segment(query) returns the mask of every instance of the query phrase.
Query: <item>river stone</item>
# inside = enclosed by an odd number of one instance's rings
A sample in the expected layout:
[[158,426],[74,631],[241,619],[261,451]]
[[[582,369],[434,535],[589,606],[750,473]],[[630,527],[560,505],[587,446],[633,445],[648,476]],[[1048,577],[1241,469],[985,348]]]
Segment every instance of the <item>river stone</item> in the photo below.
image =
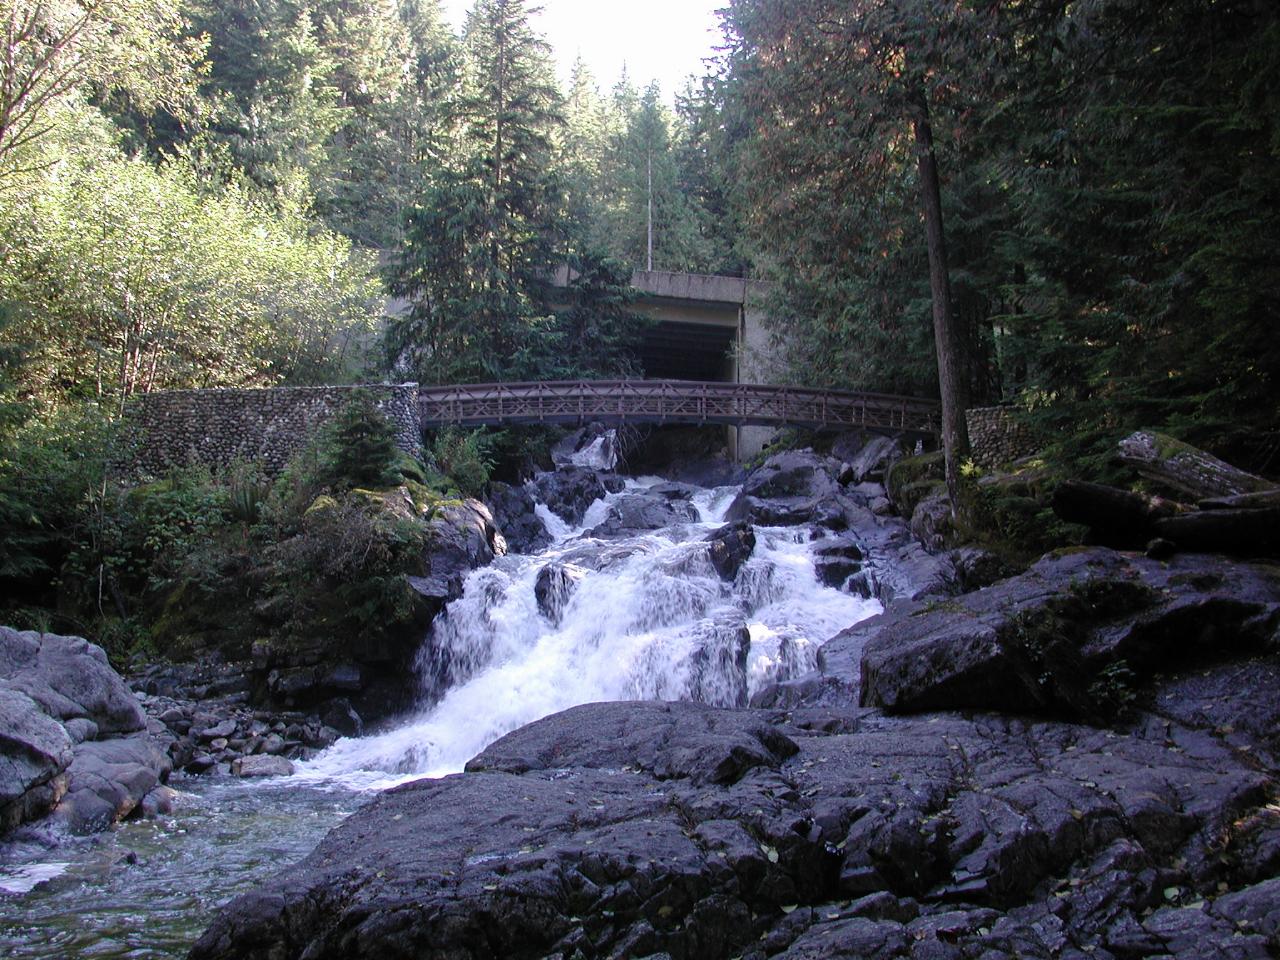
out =
[[552,472],[540,474],[527,484],[527,488],[536,499],[571,526],[579,526],[592,503],[606,495],[607,491],[599,475],[593,470],[585,467],[567,466]]
[[536,514],[534,500],[524,488],[495,481],[491,483],[486,501],[496,524],[505,539],[509,550],[514,553],[525,554],[536,553],[551,543],[551,537],[542,521]]
[[1280,582],[1272,568],[1213,557],[1182,555],[1165,564],[1097,547],[1045,557],[1022,575],[942,603],[899,609],[892,618],[859,624],[842,635],[841,644],[866,637],[861,673],[862,702],[897,712],[963,708],[1046,711],[1080,717],[1099,717],[1127,706],[1136,694],[1135,685],[1173,665],[1262,650],[1272,639],[1280,622]]
[[57,807],[56,817],[74,833],[96,832],[130,815],[142,800],[171,771],[171,763],[166,750],[146,733],[131,736],[78,744],[68,771],[69,778],[67,792]]
[[263,755],[256,755],[237,758],[231,765],[230,771],[232,775],[244,778],[291,776],[294,772],[294,766],[289,760],[281,756]]
[[838,524],[841,513],[837,498],[839,487],[835,479],[840,464],[809,451],[788,451],[770,457],[758,468],[749,474],[726,514],[727,520],[748,520],[757,525],[793,525],[803,523]]
[[[1263,956],[1277,944],[1236,921],[1267,923],[1276,891],[1249,877],[1261,867],[1237,843],[1243,824],[1264,820],[1276,781],[1249,754],[1219,740],[1212,727],[1143,714],[1122,730],[988,715],[891,716],[850,706],[834,711],[717,710],[688,703],[589,704],[537,722],[494,743],[458,776],[414,782],[383,793],[333,831],[303,863],[218,911],[191,953],[192,959],[298,957],[314,959],[444,955],[455,958],[581,956],[743,957],[1032,958],[1158,956]],[[1262,679],[1225,664],[1204,697],[1236,678],[1241,689]]]
[[208,742],[222,738],[226,738],[234,734],[237,728],[237,724],[235,720],[231,718],[227,718],[200,732],[199,739],[203,741]]
[[742,566],[751,555],[756,544],[756,537],[753,528],[746,521],[738,521],[726,525],[708,535],[706,540],[709,545],[709,555],[712,565],[721,579],[727,582],[733,582]]
[[23,693],[0,686],[0,834],[51,810],[65,791],[65,779],[62,775],[72,760],[74,743],[63,726],[47,716],[36,702]]
[[0,626],[0,685],[29,695],[51,717],[58,720],[85,718],[93,722],[104,735],[130,733],[146,729],[146,716],[136,698],[108,663],[105,651],[81,638],[17,631]]
[[621,496],[611,503],[607,520],[589,530],[587,536],[603,539],[628,535],[641,531],[660,529],[682,523],[696,522],[698,518],[697,510],[687,501],[678,499],[670,500],[662,496],[642,493]]

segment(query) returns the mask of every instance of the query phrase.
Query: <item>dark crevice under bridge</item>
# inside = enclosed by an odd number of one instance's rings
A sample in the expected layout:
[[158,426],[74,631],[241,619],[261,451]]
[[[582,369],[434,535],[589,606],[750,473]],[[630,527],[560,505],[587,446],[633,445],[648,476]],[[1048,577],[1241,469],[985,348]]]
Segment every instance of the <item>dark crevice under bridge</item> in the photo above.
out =
[[586,423],[715,424],[838,429],[857,427],[929,437],[938,434],[939,408],[935,402],[902,396],[737,383],[670,380],[616,380],[473,384],[425,387],[420,390],[420,409],[423,428],[539,423],[580,425]]

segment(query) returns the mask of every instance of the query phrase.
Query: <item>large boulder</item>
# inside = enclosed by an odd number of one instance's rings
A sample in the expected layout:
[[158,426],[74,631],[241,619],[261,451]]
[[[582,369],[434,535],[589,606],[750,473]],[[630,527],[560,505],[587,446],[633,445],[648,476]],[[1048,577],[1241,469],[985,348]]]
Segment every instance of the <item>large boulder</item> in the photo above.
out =
[[839,468],[839,463],[808,450],[783,452],[772,456],[746,478],[739,493],[726,513],[727,520],[747,520],[757,525],[791,525],[803,523],[824,523],[841,527],[840,488],[835,478]]
[[442,601],[450,600],[460,596],[466,575],[506,552],[506,543],[496,525],[488,507],[474,499],[444,503],[429,524],[427,545],[423,556],[425,571],[423,576],[409,578],[411,587],[422,596]]
[[149,732],[147,717],[136,697],[109,665],[103,649],[82,639],[0,627],[0,832],[52,812],[75,833],[99,830],[135,812],[145,797],[167,777],[171,769],[167,749],[172,737],[160,727]]
[[600,476],[595,470],[581,466],[566,466],[555,471],[540,474],[527,484],[527,488],[535,498],[568,524],[574,526],[581,524],[587,510],[595,501],[604,497],[608,491]]
[[610,504],[608,518],[588,531],[588,536],[604,539],[631,535],[638,532],[661,529],[683,523],[697,522],[698,518],[697,510],[689,501],[681,499],[669,499],[665,496],[648,493],[637,493],[620,496]]
[[1205,556],[1182,555],[1165,564],[1096,547],[1048,556],[1022,575],[945,602],[910,606],[858,625],[836,638],[832,653],[847,645],[865,644],[861,675],[863,702],[897,712],[965,708],[1044,712],[1086,718],[1105,716],[1131,704],[1141,683],[1160,671],[1229,654],[1246,655],[1273,645],[1280,618],[1280,585],[1272,568]]
[[102,830],[134,813],[147,795],[167,778],[172,768],[164,742],[145,733],[84,743],[76,745],[73,759],[69,767],[67,792],[57,807],[56,818],[75,833],[88,833]]
[[146,716],[136,698],[109,664],[105,652],[82,638],[17,631],[0,626],[0,686],[26,694],[54,719],[64,721],[80,718],[92,721],[99,734],[126,734],[146,729]]
[[191,953],[193,960],[418,956],[540,958],[549,956],[713,958],[1028,958],[1165,956],[1263,958],[1275,955],[1280,896],[1274,877],[1277,824],[1268,806],[1277,782],[1256,760],[1248,728],[1227,743],[1215,729],[1229,704],[1202,715],[1229,685],[1260,700],[1264,676],[1232,665],[1208,671],[1206,689],[1176,717],[1144,715],[1123,731],[987,716],[894,717],[852,707],[722,711],[687,703],[595,704],[572,709],[508,735],[475,758],[464,775],[414,782],[382,794],[333,831],[306,860],[218,911]]
[[495,481],[490,487],[487,503],[495,523],[502,534],[510,552],[524,554],[534,553],[550,544],[551,537],[542,521],[536,514],[534,500],[523,487],[516,487]]

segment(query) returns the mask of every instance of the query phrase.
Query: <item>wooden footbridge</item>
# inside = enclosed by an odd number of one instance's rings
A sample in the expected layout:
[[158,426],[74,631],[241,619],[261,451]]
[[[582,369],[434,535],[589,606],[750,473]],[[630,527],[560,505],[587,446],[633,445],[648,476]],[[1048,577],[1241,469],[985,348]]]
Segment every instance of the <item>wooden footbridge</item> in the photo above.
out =
[[939,409],[935,402],[900,396],[736,383],[671,380],[617,380],[504,383],[426,387],[419,392],[422,427],[522,424],[649,423],[716,424],[810,428],[863,428],[932,437],[938,433]]

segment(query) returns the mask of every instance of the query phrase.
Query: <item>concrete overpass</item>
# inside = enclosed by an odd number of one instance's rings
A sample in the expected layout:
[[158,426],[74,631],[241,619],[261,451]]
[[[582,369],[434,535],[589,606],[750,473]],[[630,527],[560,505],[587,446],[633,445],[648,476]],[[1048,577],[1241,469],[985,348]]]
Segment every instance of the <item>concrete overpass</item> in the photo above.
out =
[[[631,284],[640,294],[632,309],[656,322],[646,331],[639,354],[647,378],[739,384],[769,384],[773,352],[762,304],[770,284],[733,277],[652,271],[634,271]],[[747,459],[759,452],[776,430],[762,425],[737,425],[729,428],[729,449],[737,459]],[[556,276],[557,285],[567,285],[569,273],[563,267]]]

